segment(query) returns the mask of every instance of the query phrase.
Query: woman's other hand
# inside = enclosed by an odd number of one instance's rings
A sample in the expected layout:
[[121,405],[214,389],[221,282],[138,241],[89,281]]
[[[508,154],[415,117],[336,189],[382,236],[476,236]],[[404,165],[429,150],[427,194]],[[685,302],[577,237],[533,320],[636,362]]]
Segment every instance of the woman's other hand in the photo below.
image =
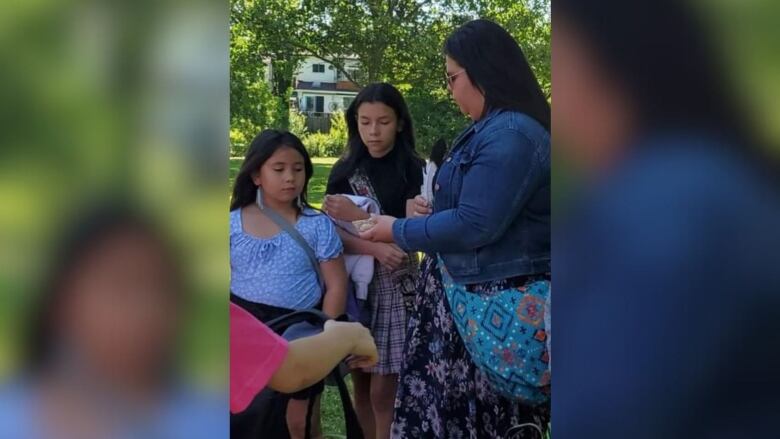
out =
[[417,195],[414,199],[407,200],[407,217],[411,218],[420,217],[426,216],[431,214],[432,210],[429,203],[426,198],[421,195]]

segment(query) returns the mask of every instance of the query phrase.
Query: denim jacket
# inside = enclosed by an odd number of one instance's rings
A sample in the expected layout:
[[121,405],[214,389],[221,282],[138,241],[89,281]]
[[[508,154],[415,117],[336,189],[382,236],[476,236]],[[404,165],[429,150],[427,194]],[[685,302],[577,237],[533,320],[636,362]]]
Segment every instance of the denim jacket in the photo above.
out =
[[427,217],[396,220],[393,226],[394,241],[405,250],[420,250],[432,255],[440,254],[451,276],[456,282],[470,284],[550,271],[550,136],[547,130],[534,119],[522,113],[506,110],[494,110],[468,128],[454,141],[450,152],[439,170],[434,187],[434,213]]

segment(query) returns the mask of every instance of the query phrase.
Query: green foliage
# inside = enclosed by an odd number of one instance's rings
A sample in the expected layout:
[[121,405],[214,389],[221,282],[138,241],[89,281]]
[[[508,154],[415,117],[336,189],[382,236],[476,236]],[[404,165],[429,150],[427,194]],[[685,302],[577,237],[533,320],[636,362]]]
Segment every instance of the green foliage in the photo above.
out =
[[267,84],[264,80],[265,68],[263,64],[257,57],[253,39],[254,33],[238,20],[231,25],[230,58],[231,67],[230,72],[230,127],[231,155],[243,155],[248,144],[256,133],[260,131],[261,127],[268,125],[272,119],[272,114],[268,105],[272,98]]
[[426,157],[429,155],[431,148],[438,138],[444,138],[448,145],[469,123],[468,119],[461,114],[444,89],[439,89],[431,93],[421,88],[413,88],[404,94],[412,116],[414,125],[417,151]]
[[[255,2],[251,0],[231,0],[230,87],[231,156],[243,155],[248,144],[256,134],[266,128],[290,129],[290,113],[289,102],[292,91],[292,74],[302,58],[286,42],[283,35],[276,35],[271,25],[289,26],[294,24],[289,20],[273,23],[267,19],[281,18],[295,8],[289,2],[269,1]],[[270,66],[273,73],[272,78],[266,78]],[[270,15],[266,7],[273,8],[274,14]]]
[[342,149],[346,145],[348,137],[348,130],[345,117],[343,112],[338,111],[331,114],[330,125],[330,130],[329,134],[334,140],[338,144],[342,145]]
[[515,39],[520,45],[543,90],[548,98],[551,96],[551,68],[550,51],[551,23],[549,19],[550,7],[548,1],[487,1],[481,6],[480,16],[494,21],[502,25]]
[[308,132],[306,122],[306,116],[294,110],[290,111],[289,118],[289,131],[294,134],[300,138],[303,138]]
[[324,133],[316,132],[308,134],[302,138],[302,141],[307,150],[312,157],[339,157],[342,153],[345,146],[345,142],[329,133]]
[[[447,35],[464,22],[481,17],[492,19],[506,28],[519,43],[533,68],[546,95],[550,98],[550,0],[367,0],[345,1],[319,0],[296,1],[280,0],[232,0],[231,30],[231,140],[235,151],[240,150],[240,142],[255,135],[261,127],[288,128],[300,135],[305,135],[301,118],[288,112],[292,76],[298,64],[304,57],[312,55],[322,58],[359,86],[378,81],[390,82],[402,90],[412,113],[417,139],[417,147],[425,156],[437,138],[442,137],[449,143],[469,123],[453,103],[445,87],[442,47]],[[316,136],[309,134],[314,149],[325,151],[330,156],[343,148],[347,138],[339,129],[337,115],[331,125],[336,134]],[[347,54],[357,56],[361,63],[361,71],[353,72],[345,70],[344,58]],[[273,80],[261,90],[256,81],[264,81],[264,59],[273,65]]]

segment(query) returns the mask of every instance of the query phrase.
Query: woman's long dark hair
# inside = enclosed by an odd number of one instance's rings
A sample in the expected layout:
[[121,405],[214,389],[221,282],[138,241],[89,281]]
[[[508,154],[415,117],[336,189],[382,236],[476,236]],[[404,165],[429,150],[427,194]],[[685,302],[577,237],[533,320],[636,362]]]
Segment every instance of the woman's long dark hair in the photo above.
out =
[[313,175],[313,165],[309,155],[300,139],[291,132],[268,129],[263,131],[254,138],[250,145],[240,169],[235,179],[230,206],[231,211],[255,203],[257,194],[257,188],[252,179],[252,175],[259,170],[266,161],[280,148],[289,147],[301,154],[304,160],[305,174],[305,182],[300,196],[302,203],[305,207],[311,208],[307,200],[307,192],[308,184]]
[[396,115],[401,131],[397,133],[395,144],[393,148],[397,155],[396,167],[405,184],[407,178],[405,170],[410,168],[406,165],[411,161],[420,166],[424,166],[424,162],[416,152],[414,132],[411,116],[403,96],[394,86],[386,83],[375,83],[367,86],[361,90],[347,110],[345,116],[348,128],[348,135],[347,148],[337,164],[333,168],[330,179],[336,181],[348,178],[363,162],[369,155],[368,151],[360,136],[358,128],[358,109],[364,103],[382,103],[393,109]]
[[453,32],[445,41],[444,52],[464,69],[475,86],[481,90],[485,98],[484,114],[494,109],[509,109],[524,113],[535,119],[549,131],[551,126],[551,117],[550,106],[521,48],[511,35],[499,25],[489,20],[480,19],[468,22]]
[[555,19],[581,37],[592,51],[595,61],[630,98],[637,111],[640,130],[655,131],[682,128],[693,128],[719,132],[735,139],[747,140],[744,113],[724,76],[724,69],[707,39],[707,29],[686,1],[672,0],[632,1],[608,0],[597,2],[583,2],[576,0],[556,0],[552,6]]

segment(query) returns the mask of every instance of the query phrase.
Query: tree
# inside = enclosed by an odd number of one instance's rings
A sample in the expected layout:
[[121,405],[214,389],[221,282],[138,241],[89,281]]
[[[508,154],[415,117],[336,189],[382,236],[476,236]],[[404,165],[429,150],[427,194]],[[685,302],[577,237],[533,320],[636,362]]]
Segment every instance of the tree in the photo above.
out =
[[244,146],[250,141],[252,136],[263,127],[272,125],[273,117],[269,110],[269,104],[273,99],[265,80],[265,66],[258,54],[263,50],[257,43],[255,35],[241,19],[241,14],[235,14],[231,17],[230,66],[230,120],[231,154],[236,155],[242,154]]
[[[231,43],[230,48],[231,70],[231,127],[236,131],[243,132],[247,129],[273,125],[282,129],[289,128],[289,102],[294,71],[302,59],[302,54],[283,36],[297,25],[299,17],[293,2],[275,1],[233,0],[231,4]],[[236,133],[233,138],[247,138],[245,134]]]
[[550,42],[551,35],[550,8],[550,1],[521,2],[513,1],[491,1],[485,3],[481,9],[480,16],[500,23],[518,42],[536,75],[544,92],[549,99],[551,95]]
[[[231,69],[245,71],[230,75],[245,82],[235,87],[235,93],[246,89],[251,95],[239,97],[239,106],[231,106],[231,121],[249,120],[260,121],[261,117],[243,115],[243,111],[258,111],[256,105],[260,106],[266,122],[280,128],[288,127],[289,101],[293,74],[304,56],[314,55],[330,63],[345,77],[360,86],[383,80],[395,84],[404,94],[413,116],[418,136],[418,148],[425,152],[439,136],[449,140],[468,123],[452,102],[445,88],[442,46],[445,39],[456,27],[470,20],[481,17],[492,19],[504,26],[520,43],[546,94],[550,97],[550,0],[510,1],[506,0],[233,0],[232,21],[240,24],[240,32],[232,32],[232,39],[243,39],[247,47],[235,45],[237,64],[233,64],[234,46],[231,42]],[[273,71],[271,85],[266,87],[272,99],[261,100],[259,86],[249,84],[259,77],[249,63],[262,64],[262,60],[269,60]],[[356,73],[346,68],[346,56],[358,56],[362,69]]]

